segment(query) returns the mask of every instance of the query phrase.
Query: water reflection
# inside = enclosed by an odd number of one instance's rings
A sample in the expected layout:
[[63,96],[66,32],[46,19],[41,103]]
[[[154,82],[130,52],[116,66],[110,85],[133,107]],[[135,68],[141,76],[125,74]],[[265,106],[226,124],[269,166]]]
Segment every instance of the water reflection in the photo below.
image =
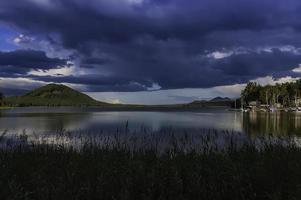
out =
[[278,135],[301,135],[301,114],[297,113],[251,113],[232,112],[222,109],[206,109],[195,112],[104,112],[97,109],[69,108],[19,108],[17,109],[0,111],[0,131],[8,130],[12,134],[22,133],[25,129],[28,134],[34,132],[39,134],[52,132],[54,133],[60,130],[90,132],[96,133],[102,131],[113,132],[118,129],[122,130],[127,122],[129,130],[141,130],[142,127],[151,131],[156,131],[171,127],[176,130],[196,131],[202,129],[208,129],[225,130],[237,132],[243,132],[253,136],[258,135],[265,135],[269,134]]
[[22,132],[25,128],[27,132],[33,132],[40,133],[44,132],[55,131],[59,129],[63,129],[71,131],[78,130],[82,130],[98,132],[101,130],[106,131],[116,131],[116,129],[122,129],[128,121],[130,130],[138,130],[143,127],[153,131],[157,131],[161,129],[172,127],[174,129],[184,129],[188,130],[195,129],[213,129],[241,131],[242,127],[241,118],[238,113],[233,113],[222,110],[214,110],[212,109],[195,112],[103,112],[96,109],[89,109],[57,108],[53,109],[33,108],[19,108],[14,110],[2,111],[0,118],[0,131],[7,130],[15,132]]
[[265,135],[269,134],[274,135],[301,135],[301,114],[299,113],[276,112],[275,113],[251,112],[243,115],[243,128],[245,132],[251,135]]

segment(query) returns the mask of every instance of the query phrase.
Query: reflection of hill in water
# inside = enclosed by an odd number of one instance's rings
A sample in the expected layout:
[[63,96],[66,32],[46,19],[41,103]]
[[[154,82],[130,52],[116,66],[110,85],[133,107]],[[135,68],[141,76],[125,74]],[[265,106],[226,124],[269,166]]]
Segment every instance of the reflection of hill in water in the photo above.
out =
[[34,132],[42,133],[50,131],[71,130],[84,128],[85,126],[84,122],[88,121],[92,114],[87,112],[85,113],[2,113],[0,120],[0,128],[9,130],[13,130],[13,132],[20,133],[24,130],[29,133]]
[[91,110],[72,108],[54,108],[50,109],[44,108],[23,108],[0,112],[0,132],[6,129],[13,133],[22,133],[23,129],[29,134],[33,132],[40,133],[50,132],[55,133],[60,130],[75,131],[84,131],[92,134],[98,133],[103,131],[112,132],[120,131],[125,129],[126,122],[128,122],[128,128],[134,131],[141,132],[141,128],[147,128],[156,131],[166,128],[173,128],[175,132],[185,130],[188,132],[193,132],[200,129],[211,129],[241,132],[243,131],[251,135],[265,135],[269,134],[278,135],[297,135],[301,136],[301,114],[291,113],[252,113],[230,112],[222,110],[205,110],[202,112],[99,112],[99,110]]
[[229,112],[222,110],[205,110],[198,112],[101,112],[98,110],[77,109],[73,108],[68,110],[55,108],[48,109],[42,108],[19,108],[14,110],[5,112],[0,119],[0,129],[7,129],[22,132],[23,128],[27,130],[27,132],[33,131],[40,132],[46,132],[60,130],[64,129],[73,131],[82,130],[93,132],[105,131],[116,132],[117,129],[123,129],[127,121],[129,125],[129,129],[140,131],[141,127],[149,128],[155,131],[168,127],[181,130],[184,129],[190,132],[194,129],[211,129],[236,131],[240,132],[242,129],[242,122],[241,113]]
[[297,113],[286,113],[282,112],[272,113],[254,113],[250,112],[252,113],[247,113],[243,115],[243,128],[245,132],[251,135],[265,135],[269,134],[276,135],[301,135],[301,115]]

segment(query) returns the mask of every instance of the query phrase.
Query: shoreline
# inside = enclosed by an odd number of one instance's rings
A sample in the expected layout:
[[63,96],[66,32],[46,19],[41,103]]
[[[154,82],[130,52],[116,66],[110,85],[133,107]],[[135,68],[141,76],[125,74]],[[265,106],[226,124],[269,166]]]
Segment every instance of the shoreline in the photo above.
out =
[[154,106],[150,105],[152,106],[35,106],[5,107],[0,107],[0,110],[17,109],[35,108],[56,109],[61,109],[68,108],[73,109],[71,108],[78,109],[96,109],[102,111],[162,111],[179,112],[183,111],[183,112],[187,111],[191,112],[196,111],[207,109],[213,109],[211,110],[218,109],[222,110],[220,109],[226,110],[230,109],[230,107],[224,106],[210,106],[206,107],[206,106],[202,107],[196,106],[185,106],[181,105],[169,106],[162,105]]
[[0,105],[0,110],[4,110],[13,109],[16,107],[7,107],[5,106],[1,107]]

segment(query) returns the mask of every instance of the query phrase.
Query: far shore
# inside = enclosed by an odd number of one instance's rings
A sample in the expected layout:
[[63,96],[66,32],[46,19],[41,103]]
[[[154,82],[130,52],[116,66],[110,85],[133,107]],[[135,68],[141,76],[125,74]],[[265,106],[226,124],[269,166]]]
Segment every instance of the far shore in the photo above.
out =
[[118,105],[98,106],[23,106],[7,107],[9,106],[0,107],[0,110],[4,110],[22,108],[74,108],[78,108],[97,109],[103,111],[196,111],[206,109],[224,109],[226,110],[231,108],[227,106],[189,106],[186,104],[175,104],[173,105]]
[[13,109],[14,107],[0,106],[0,110]]

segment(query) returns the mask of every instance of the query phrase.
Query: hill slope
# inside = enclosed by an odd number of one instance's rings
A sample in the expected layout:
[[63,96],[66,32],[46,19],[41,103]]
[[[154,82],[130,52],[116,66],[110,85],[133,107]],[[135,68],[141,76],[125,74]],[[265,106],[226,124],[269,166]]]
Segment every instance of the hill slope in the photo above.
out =
[[12,106],[96,106],[107,105],[107,103],[97,101],[85,94],[79,92],[71,88],[64,85],[50,84],[34,90],[22,96],[14,97],[10,97],[5,99],[5,104]]
[[213,99],[212,99],[209,101],[202,100],[200,101],[194,101],[189,104],[187,104],[188,106],[193,107],[231,107],[234,101],[228,98],[225,98],[217,97]]
[[231,101],[231,99],[227,97],[216,97],[212,99],[209,101],[214,102],[220,102],[227,101]]

